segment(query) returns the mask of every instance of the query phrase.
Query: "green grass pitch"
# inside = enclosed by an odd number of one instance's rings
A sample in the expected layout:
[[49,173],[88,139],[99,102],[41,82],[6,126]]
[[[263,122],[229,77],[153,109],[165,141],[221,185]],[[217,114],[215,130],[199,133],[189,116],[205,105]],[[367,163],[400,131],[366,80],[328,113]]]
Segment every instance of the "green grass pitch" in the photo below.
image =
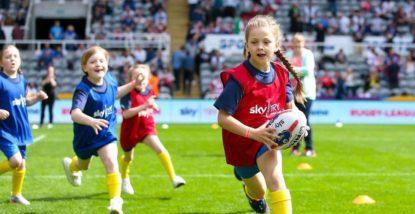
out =
[[[415,126],[346,125],[342,128],[337,128],[332,125],[314,125],[315,146],[318,154],[317,158],[290,157],[288,151],[284,151],[284,172],[287,185],[291,191],[294,213],[413,213],[415,206]],[[232,168],[225,163],[220,134],[220,129],[213,130],[210,125],[177,125],[171,124],[169,129],[158,129],[160,138],[170,153],[177,173],[185,178],[188,183],[184,187],[174,190],[156,155],[144,145],[139,145],[135,153],[135,160],[131,168],[132,182],[136,192],[134,196],[124,195],[124,213],[252,213],[239,183],[233,176]],[[57,125],[52,129],[43,129],[34,131],[34,137],[40,140],[28,148],[28,169],[23,191],[24,195],[32,204],[27,207],[9,204],[8,201],[11,188],[11,173],[0,176],[0,213],[106,213],[108,204],[105,174],[103,166],[98,157],[94,158],[89,171],[84,172],[82,187],[73,188],[66,180],[61,163],[62,157],[74,155],[71,144],[72,136],[72,125]],[[359,195],[368,195],[377,201],[372,205],[353,205],[352,200]],[[301,163],[309,163],[314,168],[310,171],[300,171],[295,168]],[[2,154],[0,160],[5,160]]]

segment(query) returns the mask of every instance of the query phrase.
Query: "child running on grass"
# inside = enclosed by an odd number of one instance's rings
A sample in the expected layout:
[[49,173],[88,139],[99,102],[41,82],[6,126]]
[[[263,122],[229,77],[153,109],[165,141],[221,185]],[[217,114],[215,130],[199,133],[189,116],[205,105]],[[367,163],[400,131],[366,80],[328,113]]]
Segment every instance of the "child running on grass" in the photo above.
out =
[[13,170],[12,179],[12,191],[10,201],[12,203],[17,203],[30,206],[30,202],[23,197],[22,193],[23,183],[26,171],[26,163],[27,155],[26,146],[32,144],[33,140],[28,120],[27,107],[32,105],[41,100],[47,99],[47,95],[42,91],[32,94],[28,93],[27,83],[20,71],[21,61],[19,50],[14,45],[6,45],[3,49],[0,55],[0,66],[2,70],[0,73],[0,149],[5,155],[7,160],[0,162],[0,175]]
[[88,170],[92,156],[99,156],[105,167],[107,174],[107,184],[110,201],[109,209],[111,213],[122,213],[122,207],[123,201],[120,196],[121,192],[121,179],[118,167],[117,157],[118,151],[116,141],[116,117],[115,100],[123,96],[133,89],[137,85],[141,85],[142,76],[135,76],[137,78],[122,86],[118,87],[116,81],[107,73],[109,53],[106,50],[98,46],[93,46],[86,50],[81,59],[81,65],[85,75],[82,80],[78,85],[74,93],[71,111],[71,116],[74,123],[74,131],[73,148],[76,155],[72,159],[67,157],[63,159],[63,165],[68,181],[74,186],[80,186],[82,173],[81,170]]
[[154,101],[154,94],[152,88],[149,86],[150,70],[149,66],[144,64],[137,64],[130,69],[128,75],[130,81],[141,75],[144,77],[141,85],[137,85],[132,91],[121,99],[121,104],[123,119],[121,127],[121,134],[120,141],[124,154],[121,158],[120,162],[122,179],[122,191],[128,194],[135,194],[129,178],[130,166],[132,162],[134,154],[134,149],[137,144],[142,142],[151,148],[156,153],[167,172],[174,188],[178,188],[186,183],[184,179],[176,174],[169,154],[167,150],[163,145],[157,135],[156,130],[153,113],[153,110],[157,110],[158,108]]

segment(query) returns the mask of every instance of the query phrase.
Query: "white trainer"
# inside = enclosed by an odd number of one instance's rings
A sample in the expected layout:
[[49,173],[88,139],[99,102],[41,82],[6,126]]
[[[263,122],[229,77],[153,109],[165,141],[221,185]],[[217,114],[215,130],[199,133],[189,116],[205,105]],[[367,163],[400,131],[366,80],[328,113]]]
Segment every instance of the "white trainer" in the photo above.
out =
[[49,129],[53,128],[53,124],[48,124],[47,127]]
[[123,199],[120,197],[115,197],[110,200],[110,206],[108,208],[110,214],[123,214],[122,207],[123,203]]
[[127,194],[132,195],[134,194],[134,190],[132,186],[129,178],[124,178],[126,179],[122,179],[122,192]]
[[186,181],[180,176],[175,176],[173,180],[173,186],[174,188],[178,188],[186,184]]
[[17,204],[21,204],[26,206],[30,205],[30,202],[21,195],[14,195],[16,196],[11,196],[10,201],[10,203]]
[[68,181],[71,185],[76,186],[80,186],[81,184],[82,173],[81,171],[75,172],[71,172],[70,168],[70,164],[72,160],[71,158],[67,157],[65,157],[62,162],[65,173]]

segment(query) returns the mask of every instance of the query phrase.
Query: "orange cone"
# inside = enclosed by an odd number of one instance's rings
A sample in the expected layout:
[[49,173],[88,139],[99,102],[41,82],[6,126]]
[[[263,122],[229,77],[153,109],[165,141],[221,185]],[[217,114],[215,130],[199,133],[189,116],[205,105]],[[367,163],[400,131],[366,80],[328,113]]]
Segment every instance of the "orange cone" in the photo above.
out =
[[218,124],[215,123],[211,125],[211,128],[214,129],[218,129],[219,128]]
[[376,201],[370,197],[366,195],[360,195],[356,197],[353,201],[353,203],[357,205],[372,204],[376,203]]

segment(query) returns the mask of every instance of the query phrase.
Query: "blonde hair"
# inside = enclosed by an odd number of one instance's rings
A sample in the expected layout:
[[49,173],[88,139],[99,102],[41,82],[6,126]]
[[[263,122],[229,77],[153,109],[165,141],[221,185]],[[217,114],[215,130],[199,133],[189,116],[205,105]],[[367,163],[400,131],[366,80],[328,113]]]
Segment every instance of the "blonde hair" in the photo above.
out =
[[[273,16],[266,15],[257,15],[249,20],[246,27],[245,32],[245,41],[248,42],[249,36],[253,28],[264,27],[270,28],[275,38],[275,41],[278,46],[277,47],[276,55],[281,61],[284,65],[297,81],[297,84],[294,92],[295,100],[299,103],[304,104],[303,89],[303,85],[300,79],[297,74],[294,70],[292,65],[290,64],[288,60],[281,51],[281,46],[280,48],[282,37],[282,32],[279,25]],[[247,59],[249,59],[250,53],[244,48],[243,56]]]
[[305,41],[305,39],[303,35],[299,33],[295,33],[292,38],[292,40],[293,44],[294,42],[301,43],[299,42],[304,43]]
[[107,50],[99,46],[95,45],[87,49],[83,54],[80,61],[81,63],[81,67],[83,71],[83,72],[87,73],[86,72],[84,68],[86,65],[91,56],[98,52],[103,52],[105,57],[107,60],[107,62],[109,58],[109,54]]
[[132,79],[132,74],[134,70],[138,69],[143,70],[147,72],[149,78],[151,71],[150,73],[150,69],[149,65],[145,64],[134,64],[133,67],[132,65],[128,71],[128,78],[130,82]]
[[[2,64],[3,55],[6,49],[11,48],[15,48],[18,52],[20,57],[20,52],[18,48],[14,45],[8,44],[6,45],[4,45],[0,53],[0,69],[3,69],[3,62]],[[20,75],[22,73],[21,68],[20,66],[17,71]],[[22,63],[22,61],[20,58],[20,63]]]

